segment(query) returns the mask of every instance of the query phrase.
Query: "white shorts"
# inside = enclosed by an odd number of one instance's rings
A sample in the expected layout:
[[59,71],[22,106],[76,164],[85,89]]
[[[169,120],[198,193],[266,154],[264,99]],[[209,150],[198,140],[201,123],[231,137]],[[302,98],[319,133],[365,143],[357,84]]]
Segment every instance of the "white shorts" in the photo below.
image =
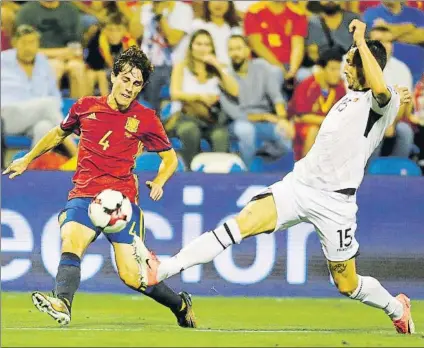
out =
[[358,253],[359,245],[355,237],[355,232],[357,227],[356,220],[357,205],[356,204],[356,195],[350,196],[339,193],[326,191],[312,188],[301,183],[294,177],[293,173],[289,173],[284,179],[270,186],[268,190],[272,192],[276,206],[277,214],[277,225],[276,230],[285,229],[302,222],[309,222],[314,225],[318,234],[325,257],[330,261],[347,261],[353,257]]

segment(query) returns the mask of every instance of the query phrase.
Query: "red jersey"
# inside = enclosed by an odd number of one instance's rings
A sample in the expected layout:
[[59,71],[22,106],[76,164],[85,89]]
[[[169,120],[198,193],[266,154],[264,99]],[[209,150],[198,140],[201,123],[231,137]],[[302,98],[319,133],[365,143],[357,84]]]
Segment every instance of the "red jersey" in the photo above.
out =
[[308,31],[308,26],[307,19],[301,9],[291,4],[286,4],[284,11],[279,14],[274,14],[267,6],[266,2],[260,2],[251,6],[245,16],[244,25],[245,35],[261,34],[263,44],[271,50],[281,63],[290,64],[291,46],[291,37],[298,36],[307,37]]
[[[299,116],[306,114],[313,114],[322,116],[326,116],[333,105],[335,105],[346,93],[344,85],[341,80],[337,86],[331,88],[327,91],[323,91],[315,76],[313,75],[300,83],[296,88],[293,96],[289,104],[288,112],[290,117]],[[295,159],[298,160],[302,157],[303,147],[304,142],[309,130],[310,124],[309,124],[300,121],[295,123],[296,133],[294,144]]]
[[413,7],[421,10],[424,11],[424,1],[407,1],[407,5],[411,7]]
[[109,188],[120,191],[128,197],[132,202],[137,203],[138,199],[138,179],[132,172],[135,165],[135,160],[145,147],[148,151],[157,152],[166,151],[172,148],[161,122],[153,110],[149,109],[134,101],[127,110],[123,112],[114,110],[107,104],[107,97],[83,97],[74,104],[60,126],[65,131],[71,131],[80,136],[77,168],[73,180],[75,187],[70,191],[68,199],[79,197],[92,197],[105,189]]

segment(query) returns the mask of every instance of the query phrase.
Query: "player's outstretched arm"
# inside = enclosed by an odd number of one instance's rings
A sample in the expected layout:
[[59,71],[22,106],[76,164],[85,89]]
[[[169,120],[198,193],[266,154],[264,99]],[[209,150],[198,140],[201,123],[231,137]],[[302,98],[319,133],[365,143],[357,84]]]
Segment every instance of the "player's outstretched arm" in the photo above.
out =
[[156,201],[162,197],[163,193],[163,187],[176,170],[178,165],[178,159],[174,149],[169,149],[171,150],[160,152],[158,154],[162,160],[158,173],[156,177],[153,181],[147,181],[146,184],[151,190],[150,193],[150,198]]
[[35,159],[62,143],[71,133],[64,131],[58,126],[48,132],[33,148],[30,152],[23,157],[12,162],[9,166],[2,174],[8,174],[11,173],[8,178],[12,179],[17,176],[22,174],[27,168],[30,163]]
[[361,58],[366,81],[371,89],[374,96],[379,104],[384,105],[390,100],[391,96],[384,79],[383,72],[367,45],[365,37],[366,24],[356,19],[350,23],[349,28],[350,32],[353,32],[353,37]]

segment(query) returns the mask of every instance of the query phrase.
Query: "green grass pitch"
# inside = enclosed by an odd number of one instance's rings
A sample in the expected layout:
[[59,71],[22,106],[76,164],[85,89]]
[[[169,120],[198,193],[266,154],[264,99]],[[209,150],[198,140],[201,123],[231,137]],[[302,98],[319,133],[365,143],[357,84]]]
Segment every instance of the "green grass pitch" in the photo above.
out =
[[406,336],[396,334],[390,321],[383,312],[347,299],[238,298],[215,298],[193,297],[194,306],[200,327],[196,330],[179,328],[171,312],[150,300],[141,296],[78,293],[74,302],[72,323],[67,328],[60,328],[48,315],[38,312],[32,304],[29,294],[3,292],[2,296],[1,347],[22,347],[26,346],[83,347],[200,346],[328,346],[356,347],[361,346],[424,347],[424,301],[412,301],[412,308],[418,334]]

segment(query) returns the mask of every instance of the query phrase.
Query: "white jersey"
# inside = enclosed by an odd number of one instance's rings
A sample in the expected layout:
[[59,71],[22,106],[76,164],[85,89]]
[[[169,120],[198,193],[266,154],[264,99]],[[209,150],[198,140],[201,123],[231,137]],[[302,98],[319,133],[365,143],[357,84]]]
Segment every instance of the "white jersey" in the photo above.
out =
[[328,191],[335,191],[350,188],[357,189],[362,181],[367,161],[384,136],[386,129],[395,121],[400,105],[400,97],[393,87],[389,87],[391,98],[387,105],[380,107],[370,90],[364,92],[350,91],[339,102],[334,105],[324,120],[321,126],[314,144],[306,156],[295,164],[293,172],[295,178],[306,185]]

